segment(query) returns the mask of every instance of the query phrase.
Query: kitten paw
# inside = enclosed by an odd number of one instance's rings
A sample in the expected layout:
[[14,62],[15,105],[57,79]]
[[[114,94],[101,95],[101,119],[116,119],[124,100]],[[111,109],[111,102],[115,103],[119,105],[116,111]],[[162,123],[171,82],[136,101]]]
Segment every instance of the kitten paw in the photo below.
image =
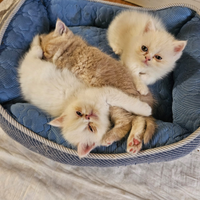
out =
[[36,35],[33,40],[31,44],[31,50],[34,55],[36,58],[40,58],[40,60],[43,56],[43,52],[42,49],[40,45],[40,40],[39,35]]
[[120,55],[122,54],[122,49],[121,49],[117,47],[113,47],[112,49],[115,54]]
[[130,153],[136,154],[137,153],[141,150],[142,146],[142,141],[140,139],[136,139],[134,136],[133,138],[129,136],[127,143],[127,152]]
[[111,135],[110,135],[107,137],[103,138],[101,146],[102,144],[102,146],[106,146],[106,147],[111,145],[112,143],[116,141],[116,140],[115,136]]
[[33,39],[32,44],[31,42],[31,47],[38,46],[40,46],[40,39],[39,35],[36,35]]
[[139,104],[139,108],[138,106],[139,110],[139,112],[135,114],[138,114],[144,116],[150,116],[152,113],[152,109],[147,103],[143,102],[142,101],[140,106]]
[[144,84],[138,84],[136,87],[138,92],[142,95],[147,95],[149,92],[149,88]]
[[42,59],[43,55],[43,52],[40,46],[33,46],[31,49],[31,50],[33,54],[36,58]]

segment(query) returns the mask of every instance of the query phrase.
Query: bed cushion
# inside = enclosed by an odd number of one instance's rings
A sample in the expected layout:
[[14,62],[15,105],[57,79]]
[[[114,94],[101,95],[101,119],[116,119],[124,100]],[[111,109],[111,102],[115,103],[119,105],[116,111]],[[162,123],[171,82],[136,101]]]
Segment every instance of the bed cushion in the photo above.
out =
[[[4,115],[0,117],[1,126],[10,136],[21,143],[28,148],[60,162],[71,164],[75,162],[66,159],[66,154],[71,160],[75,159],[77,165],[88,165],[107,166],[122,165],[145,162],[157,162],[165,160],[170,160],[185,155],[194,149],[199,143],[200,138],[198,129],[200,124],[200,66],[199,61],[200,52],[197,44],[199,43],[200,25],[199,15],[194,11],[188,8],[182,7],[173,7],[149,12],[161,17],[167,28],[167,30],[180,39],[189,40],[182,57],[177,63],[175,70],[163,79],[150,86],[150,88],[157,102],[154,114],[158,128],[154,136],[150,142],[142,147],[143,151],[134,156],[126,153],[126,140],[128,135],[120,141],[115,143],[108,147],[98,147],[92,151],[88,158],[78,160],[76,152],[76,148],[69,144],[62,136],[58,128],[52,127],[47,124],[51,119],[49,116],[36,107],[26,102],[21,98],[17,76],[17,69],[19,60],[27,50],[32,39],[37,33],[44,33],[54,29],[57,18],[59,18],[66,23],[75,34],[79,34],[90,44],[97,47],[106,53],[118,59],[107,44],[106,33],[109,24],[116,14],[127,8],[114,5],[110,5],[99,2],[83,0],[82,1],[74,0],[49,0],[39,1],[27,0],[22,5],[10,21],[3,37],[2,43],[0,47],[0,68],[1,72],[0,83],[0,101]],[[104,164],[98,162],[91,164],[91,159],[97,159],[106,160]],[[55,149],[64,153],[58,158],[54,156]],[[43,150],[44,144],[48,150],[48,156]],[[11,122],[16,123],[14,127]]]

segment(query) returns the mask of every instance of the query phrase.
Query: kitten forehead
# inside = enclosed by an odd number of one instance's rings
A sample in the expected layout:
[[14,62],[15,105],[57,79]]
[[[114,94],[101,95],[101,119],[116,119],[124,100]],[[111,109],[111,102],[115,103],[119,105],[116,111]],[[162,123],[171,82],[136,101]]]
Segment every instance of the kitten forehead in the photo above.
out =
[[79,100],[75,102],[74,103],[73,108],[75,111],[79,111],[83,113],[81,114],[89,114],[94,113],[95,115],[99,115],[99,112],[97,107],[98,107],[94,101],[90,102],[86,100]]
[[142,35],[139,41],[138,45],[139,49],[141,45],[143,45],[147,46],[151,55],[152,56],[156,54],[164,54],[169,53],[169,54],[173,53],[173,43],[175,40],[172,35],[167,33],[168,32],[157,31],[153,31],[155,32],[149,32]]
[[74,110],[75,109],[77,111],[82,112],[82,107],[80,106],[75,106]]
[[174,41],[174,39],[172,35],[164,31],[157,31],[151,32],[153,31],[149,32],[148,32],[142,35],[141,37],[145,42],[157,45],[164,45],[169,44],[169,43]]

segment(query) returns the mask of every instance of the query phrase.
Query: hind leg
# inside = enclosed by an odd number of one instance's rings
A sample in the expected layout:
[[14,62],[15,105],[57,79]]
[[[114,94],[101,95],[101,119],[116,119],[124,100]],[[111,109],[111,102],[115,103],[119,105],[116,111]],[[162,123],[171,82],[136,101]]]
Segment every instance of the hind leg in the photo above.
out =
[[132,153],[137,153],[141,150],[142,146],[142,141],[144,141],[144,144],[148,143],[152,137],[155,132],[156,128],[155,118],[151,117],[135,116],[135,117],[132,122],[132,128],[127,141],[127,152]]
[[127,152],[134,153],[136,153],[140,151],[142,147],[142,144],[143,136],[145,128],[145,119],[143,117],[139,116],[135,116],[134,120],[132,122],[132,127],[131,131],[127,140]]
[[117,124],[117,122],[114,127],[108,132],[104,135],[102,143],[103,146],[108,146],[112,144],[113,142],[121,140],[130,130],[131,128],[131,122],[126,124],[125,124],[122,126],[119,125],[122,123]]
[[110,110],[111,120],[114,125],[114,127],[104,135],[102,142],[103,147],[104,146],[108,146],[112,144],[113,142],[121,140],[130,130],[131,128],[131,124],[133,117],[134,116],[130,113],[120,108],[116,107],[111,107]]

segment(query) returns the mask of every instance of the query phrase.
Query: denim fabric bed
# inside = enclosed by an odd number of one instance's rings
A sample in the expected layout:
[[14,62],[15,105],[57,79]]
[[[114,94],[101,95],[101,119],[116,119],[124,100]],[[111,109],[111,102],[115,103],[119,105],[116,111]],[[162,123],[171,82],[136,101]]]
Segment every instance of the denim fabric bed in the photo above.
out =
[[[47,124],[51,119],[50,117],[39,109],[21,99],[20,90],[17,78],[17,71],[18,63],[20,59],[28,49],[33,36],[39,33],[47,33],[54,28],[56,19],[59,18],[66,23],[74,33],[81,35],[90,44],[97,47],[106,53],[118,59],[107,44],[106,33],[108,26],[114,16],[126,8],[104,4],[96,2],[91,2],[84,0],[27,0],[22,6],[12,19],[4,35],[0,49],[0,102],[10,115],[20,123],[29,129],[47,139],[67,147],[74,149],[68,142],[64,140],[58,128],[52,127]],[[143,145],[143,149],[153,148],[178,142],[185,138],[195,131],[200,125],[200,17],[196,12],[184,7],[173,7],[161,10],[153,11],[148,11],[161,17],[168,30],[179,39],[184,40],[188,40],[187,46],[174,71],[162,80],[150,86],[150,88],[157,102],[153,116],[157,119],[158,129],[149,144]],[[99,147],[93,150],[94,153],[121,153],[126,152],[126,137],[108,147]]]

